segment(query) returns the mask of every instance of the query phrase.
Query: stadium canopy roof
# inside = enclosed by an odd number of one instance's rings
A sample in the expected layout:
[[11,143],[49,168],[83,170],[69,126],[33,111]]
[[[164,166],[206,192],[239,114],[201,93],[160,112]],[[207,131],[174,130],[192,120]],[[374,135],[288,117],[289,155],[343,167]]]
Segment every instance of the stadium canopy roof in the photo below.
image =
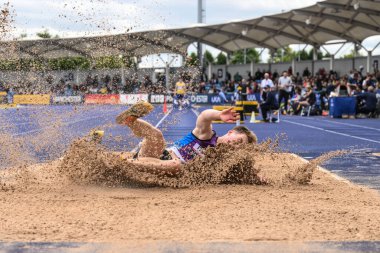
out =
[[311,6],[277,14],[253,19],[213,25],[200,25],[191,27],[140,32],[106,36],[18,41],[0,43],[0,57],[7,59],[14,58],[54,58],[68,56],[77,56],[96,57],[110,55],[122,55],[140,56],[157,53],[175,53],[186,54],[187,47],[194,42],[200,42],[214,47],[226,52],[231,52],[246,48],[259,48],[276,49],[292,44],[307,44],[319,47],[329,41],[337,40],[359,44],[365,39],[374,35],[380,35],[380,0],[326,0]]

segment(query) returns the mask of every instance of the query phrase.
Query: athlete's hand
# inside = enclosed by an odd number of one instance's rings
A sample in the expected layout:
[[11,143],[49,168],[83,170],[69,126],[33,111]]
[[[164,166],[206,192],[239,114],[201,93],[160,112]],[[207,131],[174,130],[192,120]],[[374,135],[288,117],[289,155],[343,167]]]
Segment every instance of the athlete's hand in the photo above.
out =
[[240,114],[233,110],[233,108],[223,110],[220,114],[220,118],[223,122],[232,123],[239,119],[240,119]]

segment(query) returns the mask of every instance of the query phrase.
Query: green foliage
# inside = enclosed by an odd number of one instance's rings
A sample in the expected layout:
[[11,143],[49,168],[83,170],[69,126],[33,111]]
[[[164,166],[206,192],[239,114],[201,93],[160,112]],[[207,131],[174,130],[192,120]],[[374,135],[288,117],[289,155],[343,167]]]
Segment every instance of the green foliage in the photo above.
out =
[[308,60],[312,60],[312,56],[311,59],[309,53],[304,50],[303,50],[301,51],[296,52],[296,59],[300,59],[302,61]]
[[204,53],[203,58],[205,62],[205,65],[208,65],[209,63],[213,64],[215,60],[214,59],[213,55],[207,50]]
[[294,59],[295,59],[297,55],[290,47],[291,46],[287,46],[284,48],[277,49],[275,53],[274,52],[273,61],[274,63],[283,62],[290,62]]
[[[323,58],[323,53],[320,51],[318,51],[317,54],[317,59],[320,60]],[[309,59],[312,60],[313,60],[313,56],[314,52],[313,54],[313,49],[310,49],[309,54]]]
[[352,49],[349,54],[344,55],[342,58],[347,59],[351,59],[355,57],[361,56],[363,55],[359,52],[355,52],[355,49]]
[[191,52],[191,53],[186,59],[186,64],[184,65],[189,66],[198,66],[198,58],[196,53],[195,52]]
[[[259,63],[260,61],[260,57],[258,52],[255,48],[251,48],[246,50],[246,63],[251,63],[252,61],[255,63]],[[234,64],[244,64],[244,50],[238,50],[240,51],[235,51],[232,56],[231,63]]]
[[[53,38],[56,39],[60,38],[59,35],[57,35],[53,36],[49,31],[48,29],[44,29],[46,30],[36,33],[37,36],[43,39],[49,39]],[[25,36],[26,38],[26,33]],[[23,38],[22,36],[21,38]]]
[[48,39],[52,38],[52,36],[49,32],[48,29],[43,30],[45,31],[37,32],[36,34],[37,36],[44,39]]
[[225,65],[227,62],[227,58],[225,54],[221,52],[217,55],[216,60],[216,62],[214,62],[218,65]]

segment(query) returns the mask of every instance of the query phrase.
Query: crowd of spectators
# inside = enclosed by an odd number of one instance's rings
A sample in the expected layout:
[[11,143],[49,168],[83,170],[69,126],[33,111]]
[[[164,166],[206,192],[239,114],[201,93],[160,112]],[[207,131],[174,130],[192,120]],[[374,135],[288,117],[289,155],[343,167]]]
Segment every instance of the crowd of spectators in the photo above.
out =
[[[187,92],[206,94],[210,94],[229,93],[240,94],[244,97],[247,94],[263,93],[264,87],[269,86],[270,90],[278,92],[277,100],[280,99],[279,104],[283,103],[283,112],[296,114],[300,112],[300,107],[311,105],[319,105],[316,114],[328,109],[328,98],[332,96],[357,96],[359,101],[358,108],[363,107],[364,104],[371,100],[373,96],[364,95],[364,94],[371,93],[380,95],[380,72],[368,73],[364,73],[362,66],[358,70],[354,69],[343,75],[331,70],[320,69],[313,75],[307,67],[302,73],[293,73],[292,68],[290,67],[281,73],[262,70],[258,69],[254,74],[248,73],[248,78],[244,79],[238,72],[233,75],[233,79],[230,73],[226,73],[227,78],[224,80],[217,79],[214,73],[208,81],[200,81],[192,78],[191,74],[184,72],[178,73],[172,78],[171,91],[173,92],[176,79],[182,78],[186,85]],[[11,92],[14,94],[36,94],[47,93],[65,96],[73,96],[89,94],[98,94],[157,93],[167,93],[165,77],[163,74],[158,75],[154,83],[148,75],[139,79],[137,75],[127,76],[123,82],[122,77],[118,74],[112,76],[108,75],[94,76],[88,75],[83,83],[78,85],[72,80],[67,80],[61,79],[53,85],[54,77],[48,76],[45,81],[50,84],[39,87],[30,82],[17,86],[12,86]],[[5,88],[0,85],[0,90],[10,90]]]

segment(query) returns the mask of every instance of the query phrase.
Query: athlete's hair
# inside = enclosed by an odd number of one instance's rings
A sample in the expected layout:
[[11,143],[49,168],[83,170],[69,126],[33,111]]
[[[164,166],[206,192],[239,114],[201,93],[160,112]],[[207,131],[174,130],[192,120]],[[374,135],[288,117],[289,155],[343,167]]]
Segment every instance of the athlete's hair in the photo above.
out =
[[246,127],[244,126],[237,126],[232,129],[233,130],[238,133],[245,134],[247,137],[248,143],[257,143],[258,139],[257,141],[257,136],[251,131]]

